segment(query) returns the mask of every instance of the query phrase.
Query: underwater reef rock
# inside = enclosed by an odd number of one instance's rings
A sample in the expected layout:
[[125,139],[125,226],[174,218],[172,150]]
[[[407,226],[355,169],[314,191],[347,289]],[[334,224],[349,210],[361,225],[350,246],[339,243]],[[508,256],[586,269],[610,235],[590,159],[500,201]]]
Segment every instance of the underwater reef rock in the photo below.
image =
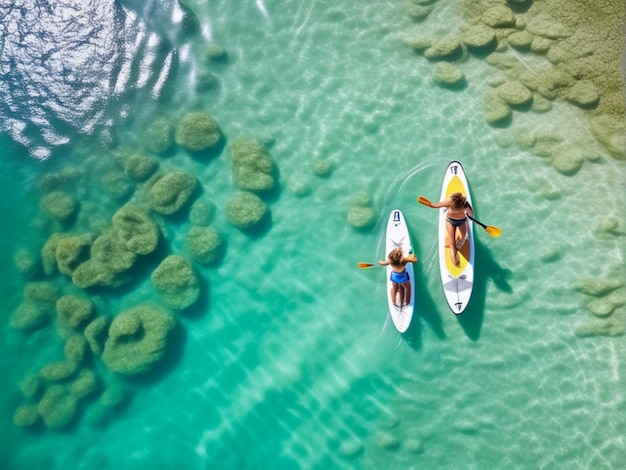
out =
[[114,217],[114,227],[103,231],[94,241],[90,249],[90,258],[78,266],[72,274],[72,280],[77,287],[84,288],[95,286],[105,286],[114,287],[122,285],[131,279],[131,275],[127,272],[133,265],[137,257],[137,251],[141,254],[148,254],[156,248],[159,237],[158,226],[147,213],[127,205],[118,210]]
[[302,173],[298,172],[290,175],[287,183],[287,189],[293,194],[299,197],[303,197],[307,196],[311,193],[311,189],[310,182],[308,176]]
[[200,287],[199,279],[194,270],[192,264],[185,258],[179,255],[170,255],[165,258],[153,272],[151,276],[151,280],[156,289],[159,291],[166,305],[171,308],[178,309],[184,309],[194,304],[199,299]]
[[576,336],[580,337],[605,336],[620,336],[624,334],[625,327],[623,315],[615,315],[615,314],[607,319],[596,319],[583,322],[576,326],[575,331]]
[[196,201],[191,205],[189,215],[189,220],[192,225],[197,226],[206,226],[210,224],[216,211],[216,207],[214,203],[201,199]]
[[128,393],[120,386],[114,385],[112,386],[107,386],[100,396],[98,400],[90,406],[85,420],[91,424],[102,424],[112,417],[112,412],[120,407],[128,401]]
[[430,60],[448,60],[458,58],[463,52],[463,46],[459,39],[451,37],[446,37],[434,41],[423,53],[426,58]]
[[71,361],[66,360],[47,364],[41,368],[40,373],[41,378],[51,382],[64,381],[74,375],[79,370],[78,364]]
[[565,175],[574,175],[582,166],[585,160],[581,150],[573,145],[568,145],[564,146],[557,146],[554,150],[551,156],[551,162],[556,170]]
[[78,398],[84,398],[96,392],[100,386],[99,381],[95,373],[89,369],[82,369],[77,375],[77,376],[68,386],[71,393]]
[[[140,255],[146,255],[152,253],[156,248],[158,244],[160,235],[159,228],[155,220],[147,212],[132,204],[127,204],[118,210],[114,215],[112,219],[113,230],[124,243],[127,249],[131,252]],[[113,243],[103,243],[100,248],[105,251],[104,255],[108,256],[110,251],[120,251]],[[97,255],[92,254],[92,258],[104,261],[104,259],[99,259]],[[124,264],[132,265],[130,257]]]
[[275,169],[275,164],[263,145],[259,142],[251,138],[237,138],[230,146],[231,168],[234,184],[240,189],[248,191],[269,191],[273,189],[275,185],[274,175]]
[[578,80],[573,86],[562,91],[561,96],[563,99],[583,108],[589,108],[595,106],[599,100],[599,95],[593,82],[586,80]]
[[213,227],[192,227],[187,234],[185,240],[186,247],[189,254],[195,261],[204,264],[208,264],[214,262],[219,256],[223,243],[219,233]]
[[175,132],[175,140],[178,145],[187,150],[193,152],[198,152],[209,149],[216,146],[222,138],[222,134],[218,124],[211,116],[203,112],[191,112],[184,117],[179,123]]
[[433,5],[411,5],[407,11],[408,16],[414,20],[419,22],[425,20],[432,11],[433,11],[434,7]]
[[518,31],[507,36],[507,41],[510,46],[518,50],[523,51],[527,51],[531,49],[532,44],[535,37],[527,31],[523,30],[524,31]]
[[319,177],[324,178],[328,178],[332,173],[334,169],[333,161],[325,159],[318,159],[311,164],[311,169],[314,174]]
[[36,399],[40,395],[43,390],[44,383],[41,379],[38,374],[33,373],[29,373],[20,381],[19,386],[21,392],[25,399]]
[[26,283],[23,296],[23,301],[13,313],[10,318],[9,323],[13,328],[25,330],[32,330],[40,327],[49,320],[53,313],[59,294],[58,289],[52,284],[46,282]]
[[154,174],[158,170],[159,166],[158,161],[144,155],[134,154],[127,157],[123,163],[125,172],[130,178],[136,181],[144,181]]
[[380,432],[376,434],[374,439],[376,444],[381,448],[387,450],[394,450],[400,447],[400,443],[399,439],[391,434],[384,432]]
[[598,297],[603,296],[619,288],[624,286],[624,281],[618,278],[603,279],[601,278],[583,278],[578,280],[575,289],[585,294]]
[[348,211],[347,218],[348,223],[354,228],[359,229],[366,229],[371,227],[375,223],[376,217],[376,213],[373,207],[373,203],[371,198],[367,193],[362,193],[357,195],[353,201],[352,205]]
[[42,379],[51,382],[65,381],[75,375],[85,361],[88,350],[88,343],[84,336],[78,334],[74,334],[67,339],[64,348],[66,359],[62,361],[55,362],[47,364],[41,368],[39,375]]
[[463,32],[462,40],[468,49],[479,52],[488,50],[494,47],[497,43],[496,36],[494,29],[479,23],[480,24],[473,25]]
[[[497,44],[495,52],[485,57],[486,62],[506,72],[510,79],[517,79],[533,93],[531,109],[536,112],[548,112],[553,108],[549,101],[559,99],[585,110],[592,131],[597,140],[615,159],[626,159],[626,107],[622,65],[623,45],[624,41],[622,31],[624,12],[623,2],[612,0],[605,2],[580,2],[568,3],[566,9],[557,1],[548,0],[540,2],[526,1],[515,2],[523,6],[515,6],[513,0],[498,2],[491,0],[464,1],[463,42],[468,49],[472,49],[473,37],[488,37],[490,28],[495,32]],[[549,62],[547,67],[534,66],[514,50],[544,55]],[[488,122],[493,123],[500,120],[496,114],[489,113]],[[557,160],[557,165],[563,172],[563,165]]]
[[43,211],[49,216],[61,222],[64,222],[71,218],[76,212],[78,205],[75,199],[71,196],[63,191],[57,190],[45,195],[41,200],[40,204]]
[[129,196],[134,187],[134,186],[126,174],[121,171],[108,171],[101,176],[101,181],[102,185],[110,194],[114,198],[118,200],[124,200]]
[[16,426],[21,427],[31,427],[35,425],[39,422],[41,417],[38,410],[36,406],[29,404],[21,405],[16,409],[13,418],[13,422]]
[[40,274],[42,260],[41,257],[25,249],[19,249],[13,256],[13,262],[16,268],[25,278],[30,279]]
[[364,449],[363,445],[361,441],[355,438],[349,439],[342,442],[341,443],[338,450],[339,455],[345,458],[353,458],[358,456],[362,453]]
[[86,359],[88,355],[89,349],[88,343],[86,339],[83,335],[79,334],[74,334],[67,338],[64,348],[64,352],[67,360],[71,362],[79,365],[83,364]]
[[111,371],[124,375],[134,375],[149,372],[164,356],[166,351],[167,343],[176,324],[173,316],[167,310],[152,304],[142,304],[126,310],[115,317],[111,323],[102,356],[103,361]]
[[406,37],[402,42],[404,46],[412,50],[417,53],[423,53],[427,49],[432,46],[433,40],[429,38],[423,37]]
[[45,424],[50,429],[60,429],[66,427],[75,418],[78,407],[78,400],[65,385],[56,384],[49,387],[46,391],[38,404],[37,409]]
[[112,270],[109,264],[100,262],[94,259],[90,259],[78,266],[72,275],[72,281],[79,288],[84,289],[95,286],[119,287],[129,281],[131,277],[124,273],[120,273]]
[[595,137],[607,150],[613,157],[622,160],[626,158],[626,123],[613,116],[605,115],[602,115],[591,118],[591,129]]
[[558,20],[553,17],[547,12],[539,12],[536,16],[532,17],[526,26],[526,30],[533,35],[539,36],[550,39],[561,39],[569,37],[572,33],[572,31]]
[[622,225],[621,220],[618,216],[614,215],[610,215],[598,223],[594,230],[599,234],[605,236],[607,235],[612,236],[620,236],[626,234],[626,230],[622,229]]
[[84,335],[92,352],[96,355],[101,355],[104,348],[104,346],[108,333],[110,321],[107,317],[102,316],[97,318],[88,324],[84,331]]
[[465,80],[465,76],[462,70],[455,65],[448,62],[438,62],[433,68],[433,73],[432,75],[435,82],[444,85],[452,86],[462,84]]
[[500,98],[496,92],[485,94],[483,105],[484,117],[489,124],[494,125],[505,121],[511,117],[512,111],[509,105],[505,101]]
[[72,280],[77,287],[84,289],[94,286],[102,286],[117,287],[127,282],[131,279],[131,275],[127,272],[133,265],[138,255],[127,249],[126,245],[122,239],[116,235],[112,228],[103,232],[96,238],[91,246],[90,252],[91,258],[78,266],[72,274]]
[[124,207],[115,227],[104,230],[94,241],[90,250],[91,259],[108,267],[112,272],[117,273],[130,269],[134,264],[139,254],[149,254],[155,249],[159,238],[158,226],[146,212],[133,212],[134,217]]
[[486,10],[480,17],[480,21],[486,25],[493,28],[504,28],[515,27],[516,19],[515,15],[511,9],[502,5],[497,5]]
[[57,300],[56,304],[57,318],[61,326],[73,330],[79,330],[92,320],[96,313],[94,305],[89,299],[72,295],[64,295]]
[[205,56],[208,60],[213,61],[218,61],[216,62],[227,60],[228,56],[226,51],[224,47],[216,43],[211,43],[206,46],[205,51]]
[[148,125],[143,134],[143,146],[148,151],[157,154],[162,154],[167,152],[172,147],[173,141],[173,128],[165,118],[161,117],[154,120]]
[[521,106],[529,104],[532,100],[533,96],[531,91],[520,82],[515,80],[516,81],[507,81],[496,89],[499,98],[511,106]]
[[71,276],[74,270],[83,262],[88,258],[89,249],[92,241],[91,236],[62,235],[54,239],[54,253],[58,270],[62,273]]
[[196,178],[189,174],[181,171],[174,171],[165,173],[159,173],[154,176],[144,184],[143,190],[146,200],[152,210],[164,215],[170,215],[174,214],[187,204],[196,186],[197,182]]
[[266,216],[268,212],[268,207],[259,197],[252,193],[248,192],[240,192],[234,196],[227,204],[227,214],[229,222],[234,226],[242,230],[247,230],[259,224]]

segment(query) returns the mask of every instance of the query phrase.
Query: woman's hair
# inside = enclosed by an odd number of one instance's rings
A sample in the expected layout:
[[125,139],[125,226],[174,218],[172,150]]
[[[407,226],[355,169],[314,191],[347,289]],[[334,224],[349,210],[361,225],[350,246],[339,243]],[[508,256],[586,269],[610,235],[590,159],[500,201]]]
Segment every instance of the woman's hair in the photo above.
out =
[[450,196],[452,200],[453,204],[453,208],[457,209],[461,209],[467,206],[468,205],[466,199],[461,193],[457,192],[458,193],[454,193]]
[[404,260],[402,248],[400,247],[395,247],[388,255],[388,257],[391,262],[392,266],[401,266],[405,264],[403,261]]

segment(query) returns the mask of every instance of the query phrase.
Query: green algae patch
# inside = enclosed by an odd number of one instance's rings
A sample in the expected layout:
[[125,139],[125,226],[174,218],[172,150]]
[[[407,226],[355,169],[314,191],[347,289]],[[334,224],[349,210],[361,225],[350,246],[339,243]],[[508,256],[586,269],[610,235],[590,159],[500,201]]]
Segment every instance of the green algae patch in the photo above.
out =
[[172,315],[164,309],[153,304],[143,304],[128,309],[117,315],[111,323],[102,355],[102,359],[111,371],[124,375],[135,375],[145,373],[151,370],[165,355],[168,341],[176,323]]
[[151,280],[156,289],[159,291],[166,305],[171,308],[178,309],[184,309],[192,305],[199,299],[200,287],[199,279],[194,270],[190,262],[185,258],[179,255],[168,255],[159,265],[154,271],[151,276]]
[[203,112],[191,112],[184,117],[179,123],[175,132],[175,140],[178,145],[187,150],[193,152],[198,152],[209,149],[216,146],[221,139],[222,134],[218,124],[211,116]]
[[181,171],[173,171],[165,173],[158,173],[148,180],[143,187],[145,198],[151,209],[163,215],[171,215],[177,212],[188,203],[196,187],[197,183],[196,178],[189,174]]
[[251,138],[244,137],[236,139],[230,146],[231,168],[234,184],[240,189],[248,191],[269,191],[273,189],[275,185],[274,175],[275,169],[275,164],[271,157],[263,145],[259,142]]

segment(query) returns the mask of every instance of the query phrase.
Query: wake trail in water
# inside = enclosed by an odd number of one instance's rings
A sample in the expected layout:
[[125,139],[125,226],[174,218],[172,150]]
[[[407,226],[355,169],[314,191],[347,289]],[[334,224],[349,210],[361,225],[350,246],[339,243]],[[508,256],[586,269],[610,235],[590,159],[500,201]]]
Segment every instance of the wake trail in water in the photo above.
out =
[[388,215],[392,209],[393,202],[397,199],[398,195],[402,193],[407,184],[413,180],[418,175],[422,174],[425,170],[435,166],[441,166],[442,162],[442,158],[431,158],[422,161],[413,167],[403,172],[396,177],[391,184],[385,195],[382,210],[374,230],[379,233],[377,241],[377,253],[384,249],[385,243],[385,233],[383,229],[384,225],[387,221]]

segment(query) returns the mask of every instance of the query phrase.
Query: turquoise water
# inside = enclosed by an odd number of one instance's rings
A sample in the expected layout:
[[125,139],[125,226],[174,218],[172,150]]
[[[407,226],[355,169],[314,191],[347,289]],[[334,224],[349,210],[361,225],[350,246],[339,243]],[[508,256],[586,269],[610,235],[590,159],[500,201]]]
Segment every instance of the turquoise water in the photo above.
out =
[[[197,0],[188,4],[198,17],[198,33],[189,33],[174,2],[150,3],[133,15],[133,2],[125,6],[127,31],[129,65],[114,68],[117,96],[51,125],[59,138],[46,140],[34,131],[0,136],[2,155],[2,313],[1,462],[10,469],[134,468],[619,468],[626,452],[624,404],[625,343],[622,335],[582,334],[581,325],[624,325],[624,286],[605,297],[589,296],[576,287],[587,280],[624,279],[624,165],[611,158],[591,138],[581,110],[557,101],[548,113],[515,112],[511,127],[494,129],[483,120],[482,99],[497,71],[475,56],[461,64],[468,87],[455,91],[432,84],[432,64],[401,44],[410,35],[444,35],[462,26],[462,2],[440,0],[426,22],[416,23],[406,15],[406,2],[215,2]],[[167,357],[146,377],[129,380],[114,376],[97,357],[92,366],[103,386],[122,388],[127,399],[102,419],[95,419],[99,395],[83,400],[70,426],[60,431],[16,428],[12,414],[25,401],[18,384],[27,375],[63,358],[63,340],[53,323],[27,334],[9,327],[9,318],[21,302],[26,280],[12,260],[21,249],[36,254],[53,231],[82,233],[104,227],[121,204],[101,183],[101,176],[117,168],[111,152],[115,143],[140,149],[145,126],[158,115],[175,122],[196,108],[204,110],[217,120],[227,140],[223,149],[209,158],[195,158],[180,148],[157,158],[162,169],[180,169],[196,175],[202,188],[193,198],[209,201],[217,207],[211,222],[226,242],[225,254],[215,266],[194,265],[203,280],[203,295],[195,307],[174,314],[180,326],[169,345]],[[437,198],[446,164],[454,158],[464,163],[479,220],[504,230],[497,240],[476,225],[477,281],[469,309],[458,318],[448,310],[438,279],[436,213],[416,203],[417,195]],[[236,191],[231,178],[228,144],[243,134],[264,141],[278,168],[280,188],[267,201],[272,216],[260,232],[243,232],[229,224],[224,207]],[[399,336],[387,314],[383,269],[358,270],[356,264],[384,258],[382,230],[391,208],[404,210],[420,261],[416,267],[416,311],[408,333]],[[515,144],[521,135],[551,131],[573,145],[592,145],[593,155],[573,177],[561,174],[546,160]],[[71,229],[60,227],[39,210],[41,176],[52,173],[65,175],[69,191],[80,200],[80,211]],[[145,272],[127,288],[86,290],[101,314],[111,316],[145,301],[162,302]],[[185,252],[184,237],[190,227],[187,208],[180,217],[157,216],[164,241],[158,256]],[[355,229],[347,222],[348,211],[367,194],[376,215],[367,229]],[[206,44],[219,44],[227,51],[227,60],[208,60]],[[76,292],[66,275],[51,279],[65,293]],[[207,70],[219,83],[208,89],[197,86]],[[101,119],[86,132],[80,124],[87,114]],[[600,313],[599,301],[612,303],[612,314]],[[159,45],[156,61],[148,62],[152,44]],[[330,175],[315,171],[330,164]]]

